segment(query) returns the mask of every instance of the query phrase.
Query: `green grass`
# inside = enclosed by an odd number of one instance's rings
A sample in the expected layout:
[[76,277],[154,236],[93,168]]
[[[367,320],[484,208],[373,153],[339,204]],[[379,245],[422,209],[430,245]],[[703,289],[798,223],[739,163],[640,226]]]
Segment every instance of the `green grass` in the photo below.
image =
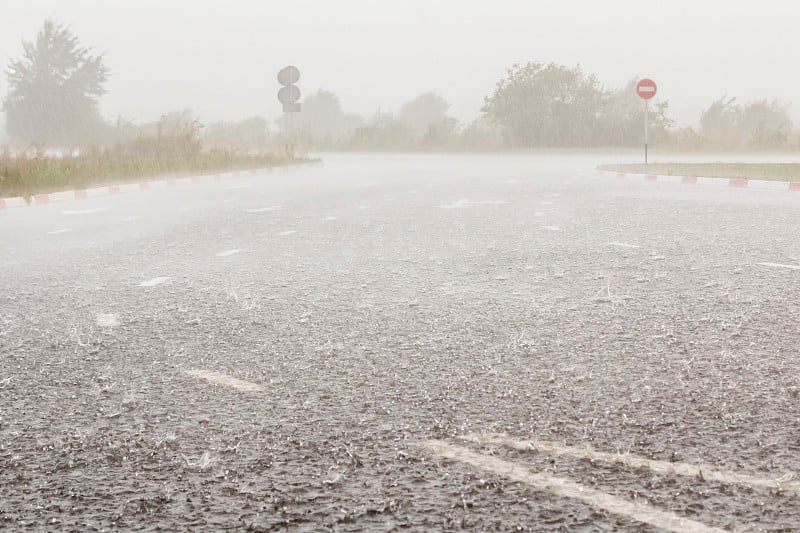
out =
[[729,178],[745,178],[778,181],[800,181],[800,163],[656,163],[647,165],[641,164],[601,165],[598,169],[616,172],[688,176],[695,176]]
[[250,154],[227,150],[213,150],[189,155],[167,154],[144,156],[114,154],[110,152],[91,153],[74,157],[13,157],[8,153],[0,154],[0,198],[18,196],[29,198],[34,194],[85,188],[105,184],[112,184],[167,175],[175,176],[252,169],[302,163],[310,160],[270,154]]

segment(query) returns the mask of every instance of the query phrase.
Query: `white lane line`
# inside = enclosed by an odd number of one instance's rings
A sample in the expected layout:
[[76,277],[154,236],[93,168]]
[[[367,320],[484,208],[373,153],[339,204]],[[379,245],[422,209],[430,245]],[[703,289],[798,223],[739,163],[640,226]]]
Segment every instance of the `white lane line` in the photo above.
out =
[[470,465],[517,482],[525,483],[537,490],[554,494],[558,496],[579,501],[595,508],[673,532],[696,533],[720,533],[725,530],[712,527],[696,521],[680,517],[672,513],[656,509],[648,505],[614,496],[564,478],[557,477],[541,472],[535,472],[510,462],[438,440],[427,440],[417,445],[440,457]]
[[622,242],[618,242],[614,241],[616,242],[611,242],[607,243],[609,247],[610,246],[620,247],[627,248],[640,248],[640,246],[639,245],[635,245]]
[[800,266],[776,263],[766,262],[759,262],[758,265],[770,267],[780,268],[784,268],[794,270],[800,270]]
[[185,370],[184,373],[192,377],[205,380],[210,383],[234,388],[241,391],[252,392],[257,392],[263,390],[261,386],[255,383],[244,381],[225,374],[213,371],[199,369],[201,370]]
[[561,228],[557,226],[543,226],[543,228],[548,230],[551,231],[561,231]]
[[527,451],[534,450],[553,455],[559,455],[610,463],[620,463],[636,468],[646,468],[656,473],[667,475],[677,475],[714,481],[723,483],[790,491],[800,495],[800,481],[793,481],[790,473],[775,479],[764,478],[723,470],[717,470],[714,465],[701,463],[693,464],[652,460],[638,455],[627,453],[612,453],[596,451],[589,447],[572,447],[546,441],[516,440],[502,434],[473,434],[465,437],[466,440],[482,444],[489,444],[505,446],[513,449]]
[[481,205],[501,205],[509,203],[503,200],[474,201],[473,201],[465,198],[457,201],[450,205],[441,205],[435,206],[444,209],[449,209],[464,208]]
[[121,221],[126,221],[124,222],[131,221],[132,221],[140,219],[142,217],[138,216],[134,215],[135,216],[130,216],[122,218]]
[[49,235],[55,235],[67,233],[74,231],[72,228],[66,228],[64,229],[54,230],[46,233]]
[[170,279],[169,277],[157,277],[150,280],[144,281],[139,284],[140,287],[152,287],[163,283]]
[[102,212],[111,208],[107,207],[100,207],[98,208],[87,209],[81,210],[63,210],[61,214],[68,215],[77,215],[90,214]]
[[272,211],[281,210],[283,206],[279,205],[275,206],[272,206],[259,208],[255,208],[245,209],[244,211],[248,213],[259,213]]
[[333,221],[338,219],[338,217],[334,216],[330,216],[322,219],[323,222],[329,221]]
[[471,205],[468,199],[461,199],[450,205],[440,205],[436,207],[445,209],[449,209],[464,208],[468,207]]
[[279,236],[287,236],[296,233],[296,231],[294,230],[286,230],[288,231],[284,231],[277,234]]
[[243,251],[243,249],[232,249],[226,251],[220,252],[215,255],[218,257],[228,257]]
[[96,315],[96,323],[98,327],[105,328],[110,328],[118,326],[121,324],[117,315],[113,314],[108,314],[105,313]]

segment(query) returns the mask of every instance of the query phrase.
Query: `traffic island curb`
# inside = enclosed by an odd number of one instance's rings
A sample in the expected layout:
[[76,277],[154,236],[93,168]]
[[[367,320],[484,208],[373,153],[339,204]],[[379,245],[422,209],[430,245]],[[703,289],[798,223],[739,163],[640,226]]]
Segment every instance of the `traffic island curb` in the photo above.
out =
[[30,198],[18,197],[0,198],[0,209],[41,205],[62,201],[112,196],[125,193],[164,189],[184,185],[234,179],[250,175],[255,175],[280,171],[289,171],[304,167],[322,165],[322,161],[311,161],[307,162],[288,165],[197,175],[178,178],[169,178],[154,180],[145,180],[120,184],[48,193],[33,194]]
[[752,179],[744,177],[730,178],[696,176],[688,175],[669,175],[621,172],[612,171],[596,168],[594,172],[597,178],[613,178],[635,182],[656,183],[669,183],[687,185],[706,185],[733,188],[744,188],[758,190],[767,190],[793,192],[800,192],[800,181],[777,181]]

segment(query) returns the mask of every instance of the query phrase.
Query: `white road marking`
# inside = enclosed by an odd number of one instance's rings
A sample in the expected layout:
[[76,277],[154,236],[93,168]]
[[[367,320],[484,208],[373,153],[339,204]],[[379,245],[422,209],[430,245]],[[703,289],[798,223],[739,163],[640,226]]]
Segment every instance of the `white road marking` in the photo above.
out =
[[142,217],[138,216],[134,215],[135,216],[129,216],[121,219],[121,221],[131,221],[140,219]]
[[184,373],[190,376],[208,381],[209,383],[231,387],[238,390],[248,392],[257,392],[263,390],[263,387],[255,383],[244,381],[225,374],[213,371],[200,369],[202,370],[185,370]]
[[517,482],[525,483],[537,490],[576,500],[598,509],[654,526],[668,531],[690,533],[720,533],[724,531],[687,518],[680,517],[672,513],[656,509],[648,505],[614,496],[564,478],[557,477],[541,472],[535,472],[510,462],[488,455],[481,454],[465,448],[437,440],[427,440],[417,445],[440,457],[470,465]]
[[117,315],[113,314],[98,314],[96,317],[96,323],[98,327],[105,328],[109,328],[117,326],[121,324]]
[[279,205],[275,206],[271,206],[269,207],[257,208],[246,209],[243,211],[250,213],[259,213],[272,211],[281,210],[283,206]]
[[277,234],[279,236],[287,236],[296,233],[296,231],[294,230],[286,230],[288,231],[284,231]]
[[330,216],[322,219],[322,221],[333,221],[338,219],[338,217],[334,216]]
[[756,264],[769,267],[782,268],[784,268],[794,270],[800,270],[800,266],[794,265],[783,264],[767,262],[761,262]]
[[96,208],[80,210],[63,210],[61,214],[68,215],[76,215],[91,214],[105,211],[111,208],[107,207],[99,207],[101,208]]
[[608,246],[613,246],[627,248],[640,248],[640,246],[639,245],[635,245],[622,242],[618,242],[614,241],[616,242],[610,242],[609,241]]
[[800,481],[793,481],[788,474],[776,479],[762,478],[724,470],[717,470],[714,465],[698,463],[694,464],[653,460],[638,455],[627,453],[612,453],[596,451],[589,447],[572,447],[546,441],[516,440],[502,434],[475,434],[464,437],[469,441],[485,444],[501,445],[518,450],[534,450],[553,455],[559,455],[610,463],[620,463],[635,468],[646,468],[656,473],[667,475],[677,475],[696,478],[700,477],[709,481],[791,491],[800,496]]
[[217,254],[215,255],[218,257],[228,257],[238,253],[242,251],[242,249],[232,249],[230,250],[224,251]]
[[548,230],[551,231],[561,231],[561,228],[557,226],[543,226],[543,228]]
[[46,233],[49,235],[55,235],[62,234],[74,231],[72,228],[66,228],[64,229],[54,230]]
[[468,199],[464,198],[457,201],[450,205],[441,205],[435,206],[440,208],[447,209],[465,208],[473,206],[482,205],[499,205],[506,204],[509,202],[502,200],[476,201],[472,201]]
[[140,287],[152,287],[163,283],[169,280],[169,277],[157,277],[150,280],[144,281],[139,284]]

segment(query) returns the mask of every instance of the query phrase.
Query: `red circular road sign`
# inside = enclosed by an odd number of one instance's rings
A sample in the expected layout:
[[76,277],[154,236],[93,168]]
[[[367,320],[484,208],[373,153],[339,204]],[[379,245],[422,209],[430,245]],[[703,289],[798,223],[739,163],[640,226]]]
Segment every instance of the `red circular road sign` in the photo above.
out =
[[656,95],[657,89],[656,83],[651,79],[646,78],[639,81],[637,85],[637,94],[643,99],[647,100],[652,98]]

